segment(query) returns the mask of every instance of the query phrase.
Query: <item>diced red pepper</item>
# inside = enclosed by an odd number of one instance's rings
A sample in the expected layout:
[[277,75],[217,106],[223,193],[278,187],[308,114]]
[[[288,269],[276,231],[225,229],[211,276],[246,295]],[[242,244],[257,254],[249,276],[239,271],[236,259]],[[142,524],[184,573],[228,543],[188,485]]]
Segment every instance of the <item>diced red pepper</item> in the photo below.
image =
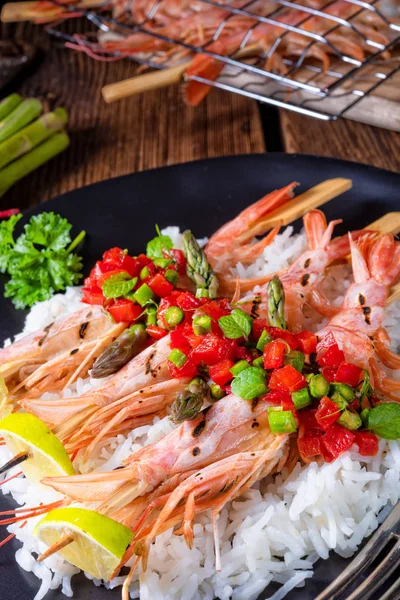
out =
[[378,439],[376,435],[372,432],[368,431],[355,431],[355,442],[358,446],[360,455],[365,456],[375,456],[378,451]]
[[330,367],[326,367],[321,370],[321,371],[326,380],[330,383],[334,382],[335,380],[337,369]]
[[117,275],[121,273],[125,273],[128,277],[130,276],[128,272],[122,269],[114,269],[104,273],[97,279],[97,283],[98,287],[102,288],[106,280],[115,275]]
[[302,457],[307,458],[315,457],[320,455],[322,451],[321,446],[321,442],[323,438],[319,437],[304,437],[298,439],[298,446],[299,452]]
[[142,268],[141,263],[136,259],[126,254],[122,259],[120,264],[121,268],[127,271],[131,277],[138,277]]
[[177,297],[176,302],[177,306],[184,310],[193,310],[201,306],[201,300],[194,297],[191,293],[187,292],[183,292]]
[[246,347],[242,346],[235,346],[234,349],[234,355],[236,359],[241,360],[245,360],[249,362],[252,362],[253,358],[253,356],[249,350]]
[[127,299],[118,299],[116,302],[107,307],[108,311],[117,323],[122,322],[127,322],[129,323],[139,318],[143,313],[143,308],[135,304],[131,301]]
[[166,297],[161,299],[157,313],[157,320],[159,325],[167,330],[169,327],[165,319],[165,314],[169,307],[176,305],[176,299],[181,292],[174,290],[170,295]]
[[306,381],[302,374],[289,364],[279,369],[274,370],[271,375],[270,380],[268,385],[270,389],[283,389],[287,390],[291,392],[299,390],[307,385]]
[[345,359],[344,353],[336,343],[327,349],[325,353],[321,355],[318,359],[318,363],[320,367],[333,367],[337,368]]
[[323,432],[315,417],[317,410],[316,408],[309,408],[298,411],[298,417],[300,424],[304,427],[305,435],[314,437],[319,435],[323,435]]
[[335,459],[341,454],[350,448],[353,444],[356,438],[355,434],[351,431],[335,423],[328,428],[328,429],[322,440],[322,452],[326,461],[330,462]]
[[175,378],[192,378],[196,375],[197,371],[196,366],[190,358],[189,358],[181,368],[176,367],[171,361],[168,361],[168,365],[171,375]]
[[100,288],[96,286],[90,286],[82,289],[82,302],[93,305],[104,305],[105,298]]
[[176,329],[171,332],[170,337],[170,345],[171,349],[178,349],[188,356],[191,350],[191,346],[188,339],[186,335],[187,330],[183,324],[180,324]]
[[165,278],[161,273],[158,273],[152,277],[147,281],[147,285],[151,288],[154,293],[161,298],[165,297],[171,294],[175,287],[168,281]]
[[292,411],[295,416],[297,416],[297,412],[294,405],[291,395],[288,392],[284,397],[282,401],[282,409],[285,411]]
[[288,391],[286,390],[276,389],[278,390],[271,390],[262,398],[270,404],[282,406],[284,402],[287,402],[289,398],[291,401],[291,397]]
[[144,254],[139,254],[135,259],[139,264],[140,270],[145,266],[149,265],[151,263],[153,264],[151,259]]
[[257,341],[261,335],[262,331],[266,329],[269,329],[267,320],[263,318],[258,318],[253,321],[252,331],[254,336]]
[[102,262],[112,263],[116,266],[120,266],[120,265],[127,253],[122,249],[118,247],[113,247],[103,253]]
[[310,354],[316,352],[317,343],[317,339],[316,335],[309,331],[305,330],[297,334],[296,336],[300,346],[301,351],[306,354]]
[[[163,251],[164,258],[172,258],[176,265],[176,270],[183,276],[186,272],[186,260],[182,250],[176,249],[171,249],[167,251]],[[170,268],[175,268],[172,264]]]
[[211,366],[225,359],[232,359],[234,355],[234,348],[235,344],[233,340],[223,339],[211,333],[202,337],[201,343],[193,351],[192,357],[195,364],[202,362],[209,366]]
[[210,377],[214,382],[220,386],[223,386],[233,379],[233,376],[230,370],[235,363],[228,359],[226,359],[210,367],[209,372]]
[[157,274],[158,272],[157,268],[154,264],[153,262],[150,262],[145,265],[141,270],[140,268],[139,275],[144,267],[145,268],[147,269],[148,273],[147,277],[143,277],[142,281],[146,282],[148,284],[151,278]]
[[278,340],[273,340],[273,341],[265,345],[263,353],[264,369],[275,369],[283,366],[283,364],[285,353],[287,347],[285,343]]
[[278,339],[285,341],[289,346],[291,350],[297,350],[299,347],[299,343],[295,335],[294,335],[287,330],[283,330],[279,328],[269,327],[268,330],[270,334],[273,339]]
[[339,366],[338,370],[335,377],[335,381],[342,383],[346,383],[352,387],[356,387],[359,381],[362,370],[361,368],[353,364],[343,361]]
[[167,331],[155,325],[148,325],[146,329],[147,332],[153,339],[158,340],[166,336],[167,335]]
[[315,414],[315,418],[319,426],[324,430],[328,430],[331,425],[340,417],[340,411],[337,405],[326,396],[324,396],[320,401],[319,405]]
[[229,315],[231,311],[225,307],[220,306],[220,303],[216,301],[207,301],[202,307],[202,311],[216,321],[223,316]]

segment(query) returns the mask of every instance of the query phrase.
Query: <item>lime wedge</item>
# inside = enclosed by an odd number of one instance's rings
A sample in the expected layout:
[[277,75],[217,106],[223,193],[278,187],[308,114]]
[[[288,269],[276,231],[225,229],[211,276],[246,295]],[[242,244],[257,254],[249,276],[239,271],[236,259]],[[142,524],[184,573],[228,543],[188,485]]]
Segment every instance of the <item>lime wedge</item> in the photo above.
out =
[[65,536],[73,536],[73,541],[57,552],[61,557],[96,578],[108,581],[118,566],[132,538],[132,533],[129,528],[108,517],[91,510],[74,507],[54,509],[46,515],[35,527],[34,534],[48,546],[52,546]]
[[43,477],[48,476],[73,475],[75,472],[70,459],[63,445],[59,440],[40,419],[28,413],[13,413],[0,420],[0,436],[3,437],[10,451],[15,455],[26,452],[30,457],[21,464],[21,469],[29,481],[34,482],[40,481]]

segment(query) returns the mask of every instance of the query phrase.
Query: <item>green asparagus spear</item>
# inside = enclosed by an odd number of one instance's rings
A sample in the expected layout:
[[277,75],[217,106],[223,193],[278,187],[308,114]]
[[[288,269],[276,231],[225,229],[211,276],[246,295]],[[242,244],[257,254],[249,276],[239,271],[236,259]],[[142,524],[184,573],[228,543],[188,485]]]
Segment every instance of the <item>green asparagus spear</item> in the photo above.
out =
[[115,373],[143,350],[147,337],[144,324],[136,324],[126,330],[112,343],[108,346],[96,360],[93,366],[92,373],[92,378],[101,378]]
[[274,276],[272,280],[269,282],[267,290],[268,294],[268,312],[270,325],[282,329],[286,329],[286,324],[284,318],[284,311],[285,295],[283,286],[278,276]]
[[170,419],[175,423],[180,423],[186,420],[192,420],[198,415],[202,407],[205,398],[208,392],[208,386],[200,377],[196,377],[191,381],[186,389],[178,394],[171,406],[170,413]]
[[54,135],[47,140],[0,171],[0,197],[15,183],[52,158],[65,149],[69,144],[69,136],[63,131]]
[[0,123],[4,119],[22,102],[22,97],[18,94],[14,93],[3,99],[0,103]]
[[62,108],[58,108],[54,111],[43,115],[38,119],[0,144],[0,169],[10,163],[17,158],[28,152],[53,135],[57,131],[62,130],[68,119],[67,112]]
[[187,274],[196,286],[196,296],[201,297],[215,298],[217,293],[218,285],[217,279],[208,261],[205,253],[200,247],[192,233],[188,230],[183,233],[182,240],[182,245],[184,254],[187,261]]
[[39,116],[42,111],[42,106],[39,100],[32,98],[24,100],[5,118],[0,122],[0,142],[2,142],[13,135],[15,133],[23,128]]

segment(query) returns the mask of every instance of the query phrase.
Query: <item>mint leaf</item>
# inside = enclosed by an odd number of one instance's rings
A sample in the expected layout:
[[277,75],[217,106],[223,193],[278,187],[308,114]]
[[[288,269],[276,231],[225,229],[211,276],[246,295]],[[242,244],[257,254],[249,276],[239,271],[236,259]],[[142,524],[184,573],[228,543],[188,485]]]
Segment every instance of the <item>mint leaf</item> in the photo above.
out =
[[240,309],[235,308],[230,315],[221,317],[218,319],[218,323],[226,337],[230,339],[237,339],[243,337],[247,338],[251,332],[252,324],[252,318],[246,313]]
[[246,400],[251,400],[267,392],[268,390],[266,383],[266,374],[264,370],[257,367],[250,367],[238,373],[240,374],[232,381],[231,389],[234,394]]
[[161,235],[159,228],[156,225],[156,230],[158,235],[147,243],[146,250],[146,255],[150,258],[163,258],[163,251],[167,251],[173,248],[173,243],[170,237],[165,235]]
[[367,428],[375,433],[383,439],[394,440],[400,438],[400,404],[396,403],[382,403],[371,409],[368,414],[367,419]]
[[102,287],[102,291],[104,295],[107,299],[113,299],[125,296],[132,290],[137,282],[137,278],[132,278],[126,273],[117,273],[107,279],[104,283]]

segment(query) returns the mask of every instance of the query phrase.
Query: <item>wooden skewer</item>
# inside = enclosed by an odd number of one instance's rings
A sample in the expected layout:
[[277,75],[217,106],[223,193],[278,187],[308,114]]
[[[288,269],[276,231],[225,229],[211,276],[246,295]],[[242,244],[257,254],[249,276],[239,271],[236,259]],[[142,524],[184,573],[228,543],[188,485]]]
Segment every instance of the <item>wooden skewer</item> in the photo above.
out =
[[[56,17],[63,12],[63,7],[59,6],[46,10],[40,9],[39,3],[35,1],[25,1],[21,2],[12,2],[4,4],[1,13],[1,21],[5,23],[27,21],[33,21],[45,17],[51,19]],[[96,8],[100,7],[104,4],[104,0],[82,0],[77,3],[77,8],[80,9]],[[66,10],[68,9],[68,5],[66,5]]]
[[388,233],[396,234],[400,232],[400,212],[391,212],[386,214],[382,217],[372,223],[365,228],[366,229],[377,231],[383,234]]
[[[180,82],[184,73],[192,61],[190,60],[176,66],[155,71],[123,80],[119,82],[106,85],[102,89],[102,94],[105,101],[109,103],[141,93],[169,86]],[[236,52],[234,56],[235,59],[244,58],[251,56],[258,52],[260,48],[258,44],[251,44]]]
[[37,558],[37,562],[41,562],[50,556],[58,552],[68,545],[74,541],[74,534],[67,534],[62,536],[58,541],[51,546],[43,553]]
[[287,203],[268,214],[267,218],[257,223],[252,232],[254,235],[258,235],[276,226],[286,226],[304,215],[311,210],[321,206],[327,202],[352,188],[352,179],[336,178],[324,181],[289,201]]
[[400,282],[399,282],[391,288],[391,293],[387,301],[387,304],[390,304],[399,299],[400,299]]

